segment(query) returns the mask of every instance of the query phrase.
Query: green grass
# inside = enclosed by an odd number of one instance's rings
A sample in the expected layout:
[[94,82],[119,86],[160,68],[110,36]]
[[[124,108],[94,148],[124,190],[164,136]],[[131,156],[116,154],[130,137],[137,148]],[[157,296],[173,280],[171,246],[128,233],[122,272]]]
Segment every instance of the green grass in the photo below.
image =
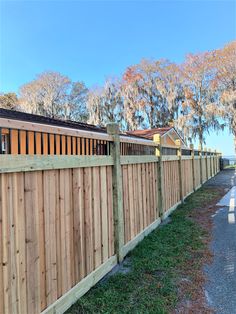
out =
[[190,260],[193,273],[202,266],[197,257],[195,258],[197,252],[202,252],[206,245],[203,240],[205,235],[203,229],[198,225],[189,217],[192,209],[202,207],[215,198],[218,194],[217,190],[202,188],[195,193],[188,197],[185,204],[178,207],[171,217],[171,223],[165,225],[158,228],[142,241],[128,256],[127,262],[123,264],[131,270],[125,274],[118,273],[110,277],[104,282],[98,284],[93,288],[65,313],[69,314],[90,313],[169,313],[175,308],[178,301],[178,285],[183,275],[183,270]]
[[229,166],[225,166],[224,169],[236,169],[236,165],[227,165]]

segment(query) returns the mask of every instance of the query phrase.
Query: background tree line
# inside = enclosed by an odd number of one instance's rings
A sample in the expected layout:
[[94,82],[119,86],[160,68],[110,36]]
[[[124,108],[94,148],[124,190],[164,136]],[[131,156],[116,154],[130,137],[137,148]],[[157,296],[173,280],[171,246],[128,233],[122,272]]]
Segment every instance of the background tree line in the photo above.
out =
[[190,142],[196,137],[203,146],[205,135],[212,129],[217,130],[228,126],[236,139],[236,41],[230,43],[221,49],[203,53],[187,55],[183,63],[178,65],[167,60],[143,60],[138,64],[128,67],[120,78],[107,79],[103,86],[88,89],[82,81],[72,82],[68,77],[56,72],[46,72],[39,75],[32,81],[22,86],[19,91],[19,96],[13,93],[0,94],[0,107],[21,110],[31,113],[39,114],[51,117],[67,119],[91,123],[96,125],[103,126],[112,121],[118,122],[122,130],[131,130],[166,126],[170,122],[174,122],[175,126],[182,130],[183,134]]

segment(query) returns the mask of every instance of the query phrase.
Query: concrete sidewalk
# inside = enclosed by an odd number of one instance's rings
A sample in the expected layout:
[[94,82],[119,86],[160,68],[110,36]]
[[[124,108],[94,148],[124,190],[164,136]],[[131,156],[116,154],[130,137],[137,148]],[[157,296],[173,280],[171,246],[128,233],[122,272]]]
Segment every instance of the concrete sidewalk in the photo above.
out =
[[225,170],[209,181],[205,186],[214,187],[224,187],[226,191],[226,195],[221,199],[217,205],[219,206],[213,217],[213,237],[211,245],[211,249],[214,255],[212,264],[205,267],[205,272],[208,280],[205,289],[206,297],[209,305],[215,309],[216,313],[221,314],[236,314],[236,225],[235,221],[236,211],[236,170]]

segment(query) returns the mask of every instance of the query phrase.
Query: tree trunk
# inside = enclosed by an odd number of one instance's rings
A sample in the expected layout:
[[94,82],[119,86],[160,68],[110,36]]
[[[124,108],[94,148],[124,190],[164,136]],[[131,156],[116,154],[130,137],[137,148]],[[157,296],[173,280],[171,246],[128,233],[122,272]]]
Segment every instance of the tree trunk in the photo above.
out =
[[199,144],[202,152],[203,148],[203,135],[202,124],[202,120],[200,116],[199,119]]
[[154,128],[154,107],[155,106],[151,105],[150,120],[150,127],[151,129]]

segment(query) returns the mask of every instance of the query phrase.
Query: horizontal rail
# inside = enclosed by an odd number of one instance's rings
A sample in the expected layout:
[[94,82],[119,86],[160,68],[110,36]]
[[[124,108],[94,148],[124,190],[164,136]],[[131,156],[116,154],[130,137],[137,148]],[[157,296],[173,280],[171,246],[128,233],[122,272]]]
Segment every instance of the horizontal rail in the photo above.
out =
[[90,131],[78,130],[62,127],[57,127],[49,125],[36,123],[33,123],[22,121],[17,120],[0,118],[0,126],[3,128],[19,129],[21,130],[39,132],[57,134],[87,138],[96,139],[101,140],[112,141],[112,136],[105,133],[102,133]]
[[163,156],[162,159],[162,161],[174,161],[179,160],[179,157],[177,156]]
[[143,145],[157,147],[159,146],[154,142],[150,140],[141,139],[123,136],[121,134],[120,138],[120,142],[125,143],[129,143]]
[[132,164],[148,163],[153,162],[157,162],[159,161],[158,157],[154,156],[145,155],[143,156],[121,156],[121,165]]
[[[0,155],[0,173],[18,172],[25,171],[45,170],[54,169],[73,168],[90,167],[101,166],[105,166],[114,165],[113,160],[111,156],[72,156],[55,155],[51,156],[37,155]],[[143,155],[139,156],[121,156],[121,165],[135,164],[157,162],[159,161],[158,157],[149,155]],[[179,156],[163,156],[161,161],[174,161],[179,160]],[[190,160],[193,158],[190,156],[182,156],[182,160]],[[198,155],[193,159],[201,159]]]
[[178,149],[178,147],[174,145],[170,145],[166,144],[164,145],[162,144],[163,149],[164,148],[177,149]]
[[192,156],[182,156],[182,158],[181,156],[182,160],[191,160],[192,158]]
[[27,171],[43,170],[58,169],[79,168],[84,167],[107,166],[114,165],[113,160],[111,156],[62,156],[58,155],[54,156],[20,155],[2,155],[0,158],[0,173],[18,172]]

